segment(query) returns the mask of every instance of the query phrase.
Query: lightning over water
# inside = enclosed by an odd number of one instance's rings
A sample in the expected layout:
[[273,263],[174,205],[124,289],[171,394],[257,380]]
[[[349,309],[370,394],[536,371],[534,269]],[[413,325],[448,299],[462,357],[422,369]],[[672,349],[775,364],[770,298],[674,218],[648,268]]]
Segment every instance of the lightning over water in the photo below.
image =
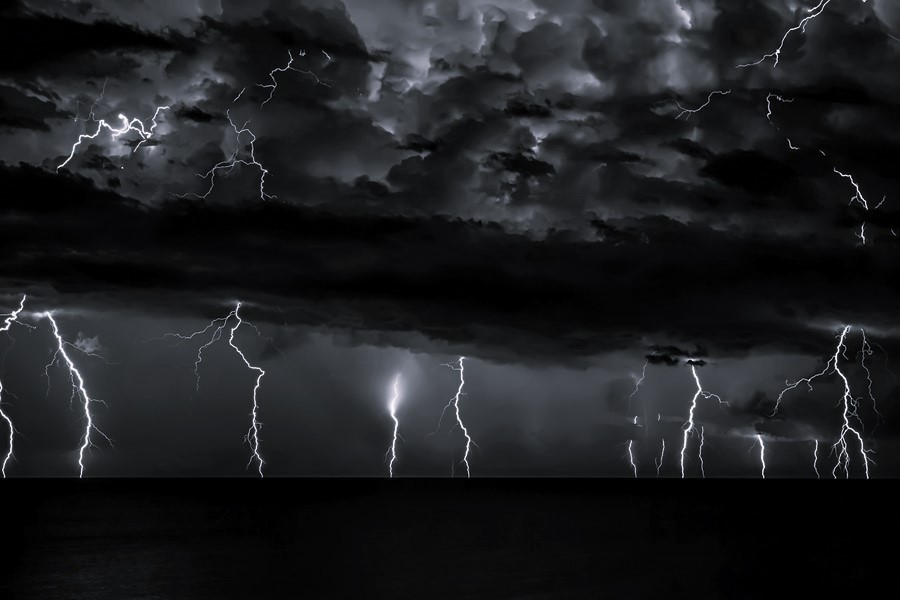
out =
[[396,452],[399,433],[399,421],[397,417],[397,411],[399,398],[400,394],[399,389],[399,384],[400,376],[398,373],[393,380],[391,388],[391,397],[388,403],[388,407],[389,413],[393,422],[393,430],[391,443],[386,454],[389,458],[388,468],[389,470],[389,477],[393,478],[394,473],[393,466],[397,456]]
[[[5,422],[8,429],[8,448],[6,453],[0,466],[0,472],[5,479],[7,465],[14,455],[14,439],[16,432],[12,419],[4,410],[3,403],[3,395],[4,391],[2,379],[0,377],[0,416]],[[9,313],[4,314],[0,314],[3,320],[2,326],[0,326],[0,332],[8,333],[13,324],[17,323],[19,315],[24,309],[24,305],[26,300],[26,295],[22,295],[18,308]]]
[[436,432],[440,430],[443,419],[447,411],[452,409],[454,414],[455,420],[454,428],[458,427],[464,436],[465,442],[464,451],[461,463],[465,466],[466,476],[471,477],[470,465],[468,460],[471,448],[475,444],[463,422],[460,411],[460,398],[464,395],[465,377],[464,356],[460,356],[456,364],[450,363],[443,365],[459,373],[459,385],[455,394],[445,406],[441,414]]
[[112,447],[112,440],[97,427],[91,406],[97,403],[106,405],[103,401],[92,397],[87,391],[85,382],[81,373],[67,352],[67,348],[74,348],[74,345],[63,338],[53,312],[43,312],[35,316],[49,320],[56,345],[56,349],[48,367],[61,359],[67,369],[73,397],[80,399],[83,408],[85,424],[78,452],[79,478],[83,477],[85,470],[85,452],[95,447],[93,434],[101,437]]

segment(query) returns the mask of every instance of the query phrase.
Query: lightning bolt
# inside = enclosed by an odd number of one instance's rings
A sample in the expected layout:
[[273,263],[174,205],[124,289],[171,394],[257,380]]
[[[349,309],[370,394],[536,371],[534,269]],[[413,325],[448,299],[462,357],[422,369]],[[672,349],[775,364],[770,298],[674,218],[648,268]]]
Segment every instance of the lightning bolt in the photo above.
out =
[[121,113],[117,117],[121,122],[121,126],[115,127],[103,119],[97,120],[95,116],[95,109],[104,96],[108,79],[104,83],[100,96],[90,105],[89,119],[79,119],[76,113],[75,120],[88,120],[97,124],[97,130],[91,134],[81,134],[71,148],[70,155],[56,168],[57,172],[71,161],[82,142],[95,139],[101,134],[104,129],[108,130],[114,139],[130,131],[137,133],[141,139],[131,152],[136,152],[142,144],[151,138],[155,129],[158,125],[157,119],[161,111],[168,110],[169,106],[158,106],[150,120],[152,124],[148,129],[143,121],[137,118],[130,118]]
[[818,468],[818,459],[819,441],[814,439],[814,452],[813,469],[815,473],[817,478],[820,478],[820,474]]
[[662,467],[666,449],[665,439],[662,439],[660,455],[658,461],[655,458],[654,461],[657,472],[657,477],[659,477],[661,468]]
[[[628,455],[629,463],[632,469],[634,474],[634,478],[638,478],[637,464],[636,464],[633,452],[633,447],[634,439],[628,441]],[[635,416],[633,420],[633,424],[637,425],[638,416]]]
[[203,358],[203,352],[222,337],[226,328],[233,319],[235,324],[229,330],[228,342],[248,369],[257,373],[252,395],[251,420],[248,431],[244,438],[251,448],[251,456],[248,462],[248,468],[255,460],[259,476],[263,477],[263,467],[265,463],[261,456],[259,449],[260,445],[259,432],[262,426],[258,416],[259,409],[258,392],[263,378],[266,373],[261,367],[251,364],[244,353],[236,343],[234,338],[239,328],[244,325],[254,330],[259,337],[266,339],[255,325],[248,321],[243,320],[239,313],[242,303],[238,301],[233,309],[224,317],[214,319],[204,328],[189,334],[167,333],[161,339],[172,337],[182,341],[189,341],[205,334],[212,330],[212,334],[208,340],[199,347],[194,365],[195,383],[195,391],[199,391],[200,379],[199,369]]
[[784,46],[789,36],[793,33],[799,31],[804,34],[808,23],[822,14],[831,0],[820,0],[819,4],[813,8],[807,9],[808,15],[801,20],[797,25],[787,30],[783,36],[779,45],[773,52],[764,55],[757,61],[750,63],[738,65],[737,68],[744,68],[753,66],[757,66],[769,59],[774,59],[774,63],[773,67],[777,67],[779,62],[780,56]]
[[703,449],[705,442],[705,432],[704,427],[701,426],[700,433],[700,439],[698,452],[698,456],[700,467],[702,477],[705,478],[705,467],[703,459]]
[[[2,380],[0,380],[0,416],[6,423],[9,430],[8,443],[8,451],[3,460],[0,470],[3,478],[6,478],[6,468],[9,461],[13,456],[14,452],[14,438],[16,431],[11,417],[3,410],[2,401],[2,395],[4,390]],[[18,308],[9,313],[3,314],[3,324],[0,328],[0,332],[8,332],[13,324],[18,322],[18,316],[23,311],[26,298],[24,294],[20,301]]]
[[[693,377],[697,386],[697,390],[692,398],[687,421],[683,428],[683,444],[680,456],[681,476],[685,478],[685,458],[687,451],[689,439],[691,435],[696,433],[696,428],[694,416],[698,401],[701,397],[705,399],[714,398],[721,404],[725,403],[719,396],[703,390],[695,364],[690,364]],[[703,438],[701,437],[700,451],[701,455],[701,469],[702,467],[702,454]]]
[[444,365],[453,370],[459,372],[459,385],[456,394],[449,401],[442,411],[438,424],[438,428],[434,433],[440,430],[444,416],[449,409],[453,408],[456,420],[454,427],[459,427],[463,434],[466,441],[464,454],[461,462],[465,465],[467,478],[471,476],[468,459],[472,445],[477,446],[469,434],[461,418],[459,404],[460,396],[464,394],[463,390],[465,385],[464,372],[464,356],[460,356],[457,363],[458,364],[448,363]]
[[51,324],[52,332],[57,344],[57,348],[47,368],[51,366],[61,357],[67,367],[72,388],[72,397],[79,397],[82,402],[85,420],[85,427],[79,448],[78,462],[79,468],[79,478],[83,477],[85,468],[84,463],[84,452],[90,448],[96,447],[91,436],[94,432],[102,437],[112,446],[112,440],[96,426],[91,409],[91,403],[97,403],[106,404],[101,400],[91,397],[86,389],[83,377],[66,350],[67,347],[77,349],[74,345],[63,338],[56,320],[52,312],[43,312],[35,316],[39,318],[46,318]]
[[389,476],[393,479],[393,465],[396,459],[396,447],[398,439],[399,421],[396,415],[399,397],[399,374],[397,374],[393,380],[392,389],[392,395],[388,403],[389,412],[394,424],[391,444],[386,455],[390,455],[389,466]]
[[756,439],[758,443],[760,448],[759,453],[760,462],[761,466],[761,475],[762,479],[766,479],[765,473],[766,469],[765,454],[765,445],[764,440],[761,434],[757,434]]
[[[783,103],[793,103],[795,99],[786,99],[779,95],[772,93],[768,93],[766,100],[767,108],[767,112],[766,117],[771,125],[778,129],[777,125],[772,121],[773,115],[772,100],[775,99]],[[788,138],[789,147],[795,149],[792,144]]]
[[720,90],[712,91],[708,96],[706,102],[702,105],[694,109],[690,109],[682,106],[678,100],[673,99],[673,101],[681,111],[675,118],[676,120],[685,115],[687,115],[686,120],[690,118],[690,115],[700,112],[711,103],[713,96],[718,95],[727,95],[731,93],[731,89],[727,90]]
[[[327,87],[331,87],[328,84],[320,80],[316,74],[310,71],[298,69],[292,66],[295,59],[289,49],[288,51],[289,59],[287,63],[284,67],[276,68],[272,69],[269,73],[269,78],[272,83],[268,84],[263,84],[259,83],[255,84],[258,87],[269,90],[269,96],[261,103],[260,108],[264,107],[272,98],[277,88],[278,83],[275,77],[275,73],[283,73],[287,71],[293,71],[308,75],[314,78],[317,84]],[[299,56],[305,56],[305,51],[300,50]],[[328,60],[331,60],[329,55],[325,54]]]
[[[248,128],[249,119],[239,129],[233,121],[230,115],[230,110],[226,110],[226,116],[236,136],[236,145],[234,150],[228,158],[216,164],[204,174],[198,174],[198,176],[209,181],[210,185],[204,194],[191,193],[178,195],[181,199],[191,196],[198,199],[206,199],[212,192],[215,186],[216,174],[221,171],[227,176],[231,174],[237,165],[259,168],[260,174],[259,186],[260,198],[264,200],[273,199],[277,196],[265,193],[265,178],[269,171],[255,158],[255,143],[257,139],[254,133]],[[238,158],[240,147],[241,134],[246,134],[250,137],[249,150],[249,160],[245,158]]]
[[[842,355],[846,359],[846,337],[851,329],[849,325],[843,327],[841,333],[837,336],[838,340],[834,353],[828,360],[823,370],[811,376],[799,379],[792,383],[786,382],[786,387],[778,396],[772,416],[779,410],[781,401],[785,394],[795,389],[802,384],[806,384],[810,393],[813,389],[813,383],[816,379],[830,375],[838,375],[843,385],[843,392],[840,402],[842,409],[842,426],[838,437],[832,448],[837,457],[837,461],[832,472],[833,477],[837,477],[838,471],[843,470],[845,476],[849,478],[850,456],[850,449],[849,438],[855,438],[859,444],[859,454],[865,469],[866,478],[869,479],[869,465],[875,462],[867,455],[872,451],[866,449],[862,435],[860,418],[858,414],[858,400],[853,397],[848,377],[840,367],[840,359]],[[856,429],[851,422],[860,422],[860,428]],[[816,457],[818,454],[818,442],[816,442]]]

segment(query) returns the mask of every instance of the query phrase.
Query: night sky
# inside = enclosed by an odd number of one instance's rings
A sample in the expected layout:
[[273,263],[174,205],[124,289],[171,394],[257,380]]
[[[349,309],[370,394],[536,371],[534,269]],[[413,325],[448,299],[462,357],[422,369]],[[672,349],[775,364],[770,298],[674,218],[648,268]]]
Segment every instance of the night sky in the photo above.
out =
[[[255,440],[265,476],[388,476],[391,382],[399,375],[395,476],[465,476],[466,429],[471,476],[763,477],[891,477],[900,474],[898,384],[900,273],[900,79],[900,3],[893,0],[265,0],[19,1],[0,8],[0,312],[9,315],[3,355],[1,408],[16,428],[6,476],[79,476],[79,447],[85,443],[84,476],[260,476]],[[89,396],[89,424],[77,378],[57,352],[50,315]],[[251,430],[254,383],[262,371],[257,397],[258,434]],[[811,390],[803,381],[779,397],[788,385],[821,372]],[[6,455],[7,424],[0,420],[0,454]]]

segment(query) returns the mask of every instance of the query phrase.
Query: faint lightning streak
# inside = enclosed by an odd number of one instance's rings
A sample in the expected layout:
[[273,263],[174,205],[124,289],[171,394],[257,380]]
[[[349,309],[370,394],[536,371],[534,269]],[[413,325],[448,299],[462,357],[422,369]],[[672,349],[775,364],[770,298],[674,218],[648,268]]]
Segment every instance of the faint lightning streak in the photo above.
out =
[[252,370],[258,373],[253,390],[251,418],[251,425],[244,439],[250,444],[252,451],[252,455],[248,463],[248,467],[255,459],[258,464],[258,470],[260,477],[263,477],[262,467],[265,464],[259,453],[259,430],[262,426],[258,419],[258,413],[259,407],[257,394],[263,377],[266,373],[262,368],[251,364],[246,357],[243,352],[234,342],[234,336],[239,327],[244,323],[239,314],[239,310],[242,302],[238,302],[233,312],[233,314],[237,321],[230,331],[229,344],[238,354],[248,369]]
[[701,111],[711,103],[713,96],[718,95],[727,95],[731,93],[731,89],[727,90],[716,90],[711,92],[708,96],[706,102],[702,105],[695,109],[689,109],[682,106],[678,100],[673,100],[677,106],[681,111],[675,118],[676,120],[682,116],[687,115],[686,119],[690,118],[690,115]]
[[[148,130],[140,119],[134,118],[130,119],[123,114],[119,114],[118,117],[122,122],[122,126],[118,128],[113,127],[103,119],[97,120],[97,130],[92,134],[80,134],[77,141],[73,144],[69,157],[55,169],[58,171],[72,160],[79,145],[84,141],[88,139],[94,139],[99,136],[104,128],[111,132],[113,138],[117,138],[122,135],[130,131],[134,131],[141,137],[141,141],[136,145],[132,152],[133,153],[145,142],[152,137],[154,129],[158,126],[156,121],[161,111],[169,109],[169,106],[159,106],[151,119],[152,124]],[[93,119],[93,109],[91,115]]]
[[397,374],[393,380],[392,389],[392,395],[388,406],[390,415],[394,423],[391,445],[386,453],[390,455],[389,467],[389,477],[393,478],[393,465],[396,459],[396,447],[398,439],[399,421],[396,415],[399,397],[399,374]]
[[649,359],[644,363],[641,374],[640,378],[635,378],[635,385],[634,389],[628,397],[628,409],[630,410],[632,400],[635,397],[639,390],[641,385],[645,378],[646,374],[646,369],[649,363]]
[[[683,444],[680,455],[680,462],[682,479],[685,477],[685,456],[687,451],[689,436],[696,431],[694,419],[694,414],[697,407],[698,398],[702,397],[706,399],[711,398],[716,398],[720,404],[725,403],[719,396],[703,390],[695,365],[691,364],[691,368],[694,379],[697,386],[697,390],[692,399],[687,420],[683,428]],[[702,443],[701,445],[701,453],[702,451]]]
[[[0,416],[7,424],[9,430],[8,443],[8,451],[3,460],[0,470],[3,478],[6,478],[6,468],[9,461],[13,456],[14,448],[14,439],[16,431],[11,417],[3,410],[2,401],[3,388],[2,379],[0,379]],[[19,315],[23,310],[27,295],[23,295],[20,301],[19,307],[11,312],[4,315],[3,324],[0,328],[0,332],[8,332],[13,324],[16,323]]]
[[657,471],[657,477],[659,477],[661,468],[662,467],[666,448],[665,439],[662,439],[661,450],[658,462],[655,458],[654,461]]
[[[290,50],[288,50],[289,60],[287,64],[283,67],[272,69],[269,73],[269,77],[272,82],[271,84],[263,84],[257,83],[256,86],[269,90],[269,96],[261,103],[260,108],[266,105],[273,97],[278,85],[275,75],[277,73],[282,73],[290,70],[311,76],[315,79],[317,84],[327,87],[331,86],[320,80],[316,74],[310,71],[298,69],[292,66],[295,59]],[[300,51],[299,56],[305,56],[305,51]],[[330,56],[324,55],[330,60]]]
[[756,62],[738,65],[737,68],[742,68],[759,65],[770,58],[774,59],[774,67],[777,67],[783,47],[791,33],[798,31],[805,33],[805,29],[809,21],[819,16],[825,9],[832,0],[820,0],[819,4],[815,7],[807,10],[809,14],[805,17],[795,26],[787,30],[775,51],[764,55]]
[[[230,115],[230,110],[226,110],[226,116],[236,136],[236,148],[228,158],[216,164],[204,174],[196,174],[201,178],[209,180],[210,184],[206,192],[202,195],[194,193],[181,194],[177,197],[184,198],[191,196],[200,199],[205,199],[213,192],[215,185],[216,173],[223,169],[226,175],[231,173],[237,165],[257,167],[260,171],[260,182],[259,189],[261,199],[265,200],[278,198],[276,196],[265,192],[265,178],[269,171],[255,158],[255,143],[257,139],[254,133],[248,128],[249,120],[244,123],[240,129],[234,123]],[[246,133],[250,136],[249,151],[249,160],[238,158],[241,135]]]
[[79,450],[78,464],[80,469],[79,478],[84,476],[84,453],[88,448],[95,447],[91,437],[92,432],[99,434],[112,446],[112,440],[95,425],[93,415],[90,409],[91,403],[104,403],[100,400],[91,398],[85,387],[85,383],[81,374],[67,352],[66,347],[72,345],[64,340],[52,312],[44,312],[35,316],[47,318],[51,325],[53,334],[58,344],[53,363],[59,356],[63,359],[68,368],[73,389],[73,395],[80,396],[83,401],[83,406],[86,423],[84,432]]

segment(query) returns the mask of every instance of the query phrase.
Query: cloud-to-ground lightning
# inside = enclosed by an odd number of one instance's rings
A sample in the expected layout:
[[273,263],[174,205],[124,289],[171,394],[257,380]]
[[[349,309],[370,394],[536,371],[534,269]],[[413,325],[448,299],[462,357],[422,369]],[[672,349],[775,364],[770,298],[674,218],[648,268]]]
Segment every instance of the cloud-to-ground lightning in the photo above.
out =
[[820,478],[820,474],[818,468],[818,459],[819,441],[814,439],[814,448],[813,465],[813,469],[815,473],[817,478]]
[[[697,386],[697,390],[692,398],[687,420],[683,427],[683,443],[680,455],[681,477],[685,478],[685,457],[687,452],[689,437],[696,432],[696,426],[694,416],[698,401],[701,397],[705,399],[714,398],[721,404],[725,403],[718,395],[705,391],[702,386],[696,369],[697,365],[688,363],[691,367],[693,377]],[[702,456],[702,437],[700,451]]]
[[386,456],[390,456],[388,465],[389,473],[389,477],[393,478],[393,466],[396,459],[396,450],[399,434],[399,420],[397,416],[397,411],[400,393],[399,392],[399,384],[400,376],[398,373],[393,380],[391,388],[391,397],[388,404],[388,410],[394,425],[393,426],[392,441],[387,451]]
[[93,432],[100,435],[112,446],[112,440],[97,427],[91,408],[92,403],[106,404],[101,400],[91,397],[85,387],[85,382],[81,373],[74,363],[66,349],[76,347],[71,343],[66,341],[63,337],[53,313],[48,311],[35,315],[39,318],[46,318],[50,323],[57,347],[47,369],[61,358],[65,364],[68,370],[73,397],[81,398],[84,413],[85,427],[79,448],[78,462],[79,468],[79,477],[83,477],[85,468],[84,461],[85,451],[95,446],[92,436]]
[[254,330],[259,337],[266,339],[255,325],[241,317],[239,312],[243,302],[238,301],[233,309],[225,316],[214,319],[204,328],[189,334],[167,333],[162,338],[175,338],[182,341],[190,341],[212,331],[210,338],[200,346],[194,363],[195,385],[195,391],[199,390],[200,380],[200,368],[203,358],[203,352],[211,346],[222,337],[225,329],[233,319],[235,324],[229,330],[228,342],[247,368],[257,374],[252,394],[251,421],[248,431],[244,438],[251,448],[251,456],[248,462],[248,467],[256,460],[259,476],[263,477],[263,467],[265,463],[260,454],[260,441],[259,434],[262,424],[259,420],[259,412],[258,391],[266,371],[258,366],[251,364],[244,353],[235,341],[235,335],[240,327],[244,325]]
[[[823,370],[811,376],[799,379],[792,383],[786,381],[787,385],[778,396],[772,414],[777,413],[784,395],[805,383],[810,393],[813,389],[813,383],[816,379],[830,375],[837,375],[843,386],[843,391],[840,402],[842,409],[842,424],[837,440],[831,447],[838,459],[832,471],[833,477],[837,477],[839,471],[843,471],[845,476],[849,478],[851,457],[850,452],[850,438],[854,438],[859,444],[859,456],[864,467],[866,479],[869,479],[869,466],[875,462],[867,455],[872,451],[867,449],[862,434],[862,424],[858,412],[859,402],[852,394],[850,382],[845,372],[841,369],[840,362],[841,357],[847,358],[846,351],[846,338],[852,327],[848,325],[843,327],[839,335],[834,354],[828,360]],[[818,442],[816,442],[816,461],[818,454]],[[859,424],[854,427],[854,422]]]
[[117,119],[121,121],[121,126],[115,127],[104,119],[96,119],[95,114],[96,107],[103,98],[108,80],[104,84],[100,95],[90,106],[88,119],[79,119],[76,114],[75,120],[86,120],[97,124],[96,132],[89,134],[80,134],[77,140],[73,145],[69,155],[56,169],[58,171],[69,163],[73,158],[78,147],[86,140],[96,139],[104,129],[108,130],[114,139],[129,132],[135,132],[141,139],[135,146],[132,153],[136,152],[142,144],[152,138],[154,131],[158,125],[157,120],[161,111],[168,110],[170,106],[160,106],[156,108],[154,113],[150,120],[151,124],[149,128],[145,125],[143,121],[135,117],[130,118],[121,113],[117,115]]
[[[265,179],[269,171],[258,161],[255,155],[255,149],[256,135],[248,128],[249,119],[239,129],[231,118],[230,110],[226,110],[226,115],[229,123],[236,135],[235,148],[228,158],[216,164],[204,174],[198,174],[198,176],[209,181],[209,187],[203,195],[194,193],[180,194],[179,197],[185,198],[190,196],[199,199],[206,199],[212,192],[215,186],[216,177],[217,173],[222,172],[227,176],[239,165],[259,168],[260,173],[259,188],[261,200],[275,199],[276,195],[268,194],[265,190]],[[241,135],[246,133],[249,137],[249,158],[237,158],[241,148]]]
[[758,60],[754,62],[738,65],[737,68],[744,68],[759,65],[769,59],[775,60],[773,66],[777,67],[779,62],[781,53],[787,40],[792,33],[799,31],[805,34],[806,27],[809,22],[822,14],[832,0],[820,0],[819,4],[813,8],[807,9],[808,14],[795,26],[787,30],[783,36],[778,47],[772,52],[764,55]]
[[441,424],[447,411],[452,408],[454,411],[456,423],[453,427],[459,427],[463,434],[466,440],[463,458],[460,462],[465,465],[467,478],[471,476],[468,458],[471,450],[471,446],[476,445],[464,424],[461,417],[459,404],[460,398],[464,394],[463,390],[465,385],[464,356],[460,356],[456,364],[448,363],[444,365],[453,370],[459,372],[459,385],[455,395],[449,401],[442,411],[438,424],[438,428],[434,433],[440,430]]
[[[290,50],[288,50],[289,60],[285,66],[272,69],[269,73],[269,78],[272,83],[264,84],[260,83],[254,84],[258,87],[270,90],[267,98],[261,103],[260,107],[264,107],[272,98],[278,86],[278,82],[275,77],[276,73],[282,73],[288,71],[293,71],[313,77],[317,84],[327,87],[331,87],[326,83],[321,81],[317,75],[311,71],[299,69],[293,66],[294,57]],[[301,50],[298,56],[303,57],[306,53]],[[329,56],[326,54],[324,55],[330,60]]]
[[666,447],[665,439],[662,439],[661,448],[660,454],[658,460],[654,459],[655,464],[656,468],[656,474],[659,478],[661,467],[662,467],[665,455]]
[[759,456],[761,468],[761,478],[764,479],[766,478],[765,471],[766,473],[765,447],[765,443],[763,438],[761,434],[756,434],[756,440],[759,446]]
[[[9,461],[14,456],[14,439],[16,431],[12,419],[3,409],[3,399],[2,397],[4,390],[1,378],[0,380],[0,416],[6,423],[9,431],[8,440],[8,448],[7,453],[4,457],[0,471],[4,479],[6,476],[6,468]],[[3,323],[0,327],[0,332],[9,332],[13,324],[17,322],[19,314],[24,310],[24,305],[27,297],[23,295],[20,301],[18,308],[9,313],[3,314]]]
[[705,103],[694,109],[690,109],[683,106],[681,104],[678,100],[673,100],[677,106],[681,111],[675,118],[676,120],[683,116],[687,115],[685,119],[689,119],[691,115],[701,111],[711,103],[713,96],[718,95],[727,95],[731,93],[731,89],[727,90],[717,90],[710,92]]
[[[633,451],[633,445],[634,441],[632,438],[628,443],[628,455],[629,463],[633,471],[634,477],[637,478],[638,476],[638,470]],[[633,425],[637,425],[638,416],[634,416]]]

